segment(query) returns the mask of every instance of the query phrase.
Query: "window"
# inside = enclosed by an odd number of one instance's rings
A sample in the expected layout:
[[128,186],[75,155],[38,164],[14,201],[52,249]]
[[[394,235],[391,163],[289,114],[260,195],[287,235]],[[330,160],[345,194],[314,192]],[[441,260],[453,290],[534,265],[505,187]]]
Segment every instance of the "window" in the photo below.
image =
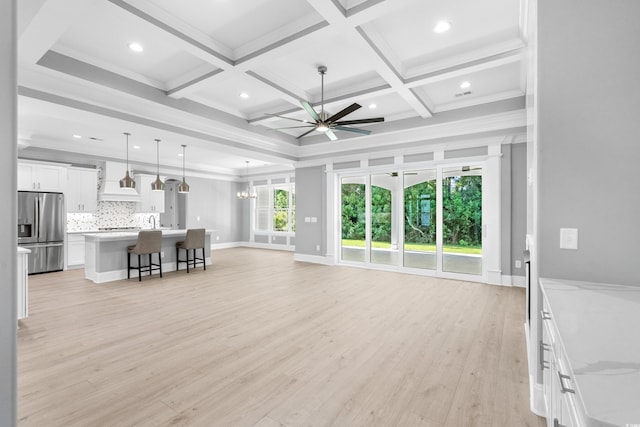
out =
[[278,232],[295,232],[295,193],[293,184],[279,184],[256,187],[257,195],[255,209],[255,231]]

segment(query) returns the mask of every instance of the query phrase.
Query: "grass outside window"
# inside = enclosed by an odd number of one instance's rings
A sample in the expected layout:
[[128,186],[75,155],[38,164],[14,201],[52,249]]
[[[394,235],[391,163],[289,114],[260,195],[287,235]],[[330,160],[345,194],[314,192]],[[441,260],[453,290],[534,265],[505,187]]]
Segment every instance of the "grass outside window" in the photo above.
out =
[[[480,247],[449,245],[444,245],[443,252],[448,253],[454,253],[480,255],[482,254],[482,248]],[[436,252],[436,248],[435,244],[425,244],[405,243],[404,248],[409,251]],[[342,239],[342,246],[353,247],[365,247],[365,240],[360,240]],[[390,242],[372,242],[372,248],[377,249],[389,249],[391,246]]]

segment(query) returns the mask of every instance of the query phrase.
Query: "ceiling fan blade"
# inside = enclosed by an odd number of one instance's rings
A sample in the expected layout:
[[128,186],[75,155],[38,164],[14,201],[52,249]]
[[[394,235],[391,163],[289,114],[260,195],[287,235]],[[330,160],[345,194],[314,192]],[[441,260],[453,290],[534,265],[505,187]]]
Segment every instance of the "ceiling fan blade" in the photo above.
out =
[[313,127],[313,128],[306,132],[296,137],[296,139],[299,139],[309,134],[314,131],[315,131],[315,127]]
[[332,130],[329,130],[326,132],[325,133],[331,141],[339,140],[338,139],[338,138],[334,133]]
[[361,105],[354,103],[327,119],[326,123],[330,124],[335,122],[341,118],[351,113],[360,108],[361,108]]
[[268,130],[276,130],[289,129],[306,128],[311,127],[315,127],[315,125],[309,124],[310,125],[302,126],[285,127],[279,128],[268,128]]
[[376,118],[363,119],[355,120],[350,120],[344,121],[334,122],[334,124],[339,125],[345,125],[362,124],[371,123],[384,122],[384,118],[383,117],[380,117]]
[[301,104],[303,107],[315,121],[320,121],[320,117],[316,111],[313,108],[307,101],[301,101]]
[[265,115],[273,117],[276,117],[299,122],[307,123],[308,121],[292,118],[276,114],[265,113]]
[[371,134],[371,131],[363,129],[352,128],[341,126],[336,126],[331,129],[345,131],[363,134],[363,135],[367,135]]

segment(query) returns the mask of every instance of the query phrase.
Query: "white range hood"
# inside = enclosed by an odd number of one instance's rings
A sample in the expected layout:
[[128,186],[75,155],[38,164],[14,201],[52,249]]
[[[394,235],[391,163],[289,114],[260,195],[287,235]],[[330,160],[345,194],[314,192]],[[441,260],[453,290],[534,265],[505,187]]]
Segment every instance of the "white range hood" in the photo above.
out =
[[127,167],[125,163],[122,163],[107,161],[105,167],[103,174],[103,182],[97,198],[101,201],[115,201],[136,202],[140,202],[140,196],[136,189],[128,188],[121,188],[119,182],[125,175]]

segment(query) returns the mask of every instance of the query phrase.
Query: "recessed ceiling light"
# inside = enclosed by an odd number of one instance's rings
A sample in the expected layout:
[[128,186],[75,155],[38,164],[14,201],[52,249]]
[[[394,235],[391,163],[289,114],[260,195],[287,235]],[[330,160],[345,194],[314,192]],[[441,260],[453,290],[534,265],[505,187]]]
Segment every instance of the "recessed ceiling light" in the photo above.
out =
[[443,33],[449,31],[451,27],[451,22],[447,21],[439,21],[433,29],[434,33]]
[[465,81],[461,83],[459,87],[462,89],[466,89],[470,87],[471,87],[471,83],[469,81]]
[[129,49],[135,52],[143,52],[144,49],[142,45],[136,42],[132,42],[128,44]]
[[77,139],[81,139],[82,138],[81,135],[75,134],[74,133],[73,138]]
[[142,148],[138,145],[133,145],[132,148],[135,149],[139,149]]
[[183,157],[183,153],[178,153],[179,158],[180,157]]
[[369,109],[374,109],[378,106],[374,103],[371,103],[369,106]]
[[245,92],[241,92],[239,96],[244,99],[248,99],[249,98],[249,94]]

